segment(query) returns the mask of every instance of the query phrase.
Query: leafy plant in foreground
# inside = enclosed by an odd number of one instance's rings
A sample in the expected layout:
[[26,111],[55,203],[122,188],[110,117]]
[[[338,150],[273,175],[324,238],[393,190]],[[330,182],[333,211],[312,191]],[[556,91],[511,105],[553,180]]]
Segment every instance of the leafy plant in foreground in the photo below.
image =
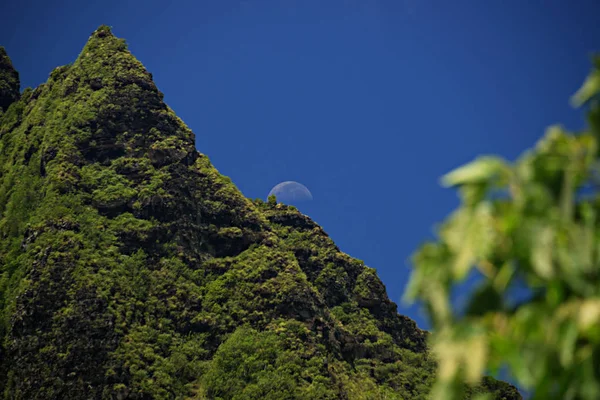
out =
[[[482,157],[447,174],[443,179],[444,185],[459,188],[462,205],[438,228],[438,241],[425,243],[413,256],[415,268],[406,294],[407,298],[423,300],[435,327],[431,337],[432,348],[439,361],[437,379],[431,395],[437,399],[458,398],[464,388],[457,383],[464,380],[476,384],[487,371],[495,373],[507,366],[519,385],[532,391],[534,399],[599,399],[600,395],[600,199],[597,189],[599,184],[600,92],[600,57],[593,71],[572,100],[577,106],[587,105],[589,109],[589,128],[578,134],[568,133],[558,126],[551,127],[533,149],[513,163],[491,156]],[[465,280],[474,268],[484,276],[477,288],[470,296],[466,310],[460,315],[450,304],[450,290],[453,285]],[[525,301],[515,303],[512,296],[519,289],[528,295]]]

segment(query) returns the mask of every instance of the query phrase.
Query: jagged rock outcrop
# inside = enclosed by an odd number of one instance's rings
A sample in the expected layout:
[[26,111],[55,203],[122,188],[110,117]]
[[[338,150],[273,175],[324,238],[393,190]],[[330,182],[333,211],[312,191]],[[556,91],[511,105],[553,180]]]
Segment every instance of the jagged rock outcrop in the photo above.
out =
[[[435,367],[426,345],[426,335],[412,320],[399,315],[374,270],[341,252],[317,224],[291,207],[248,200],[195,149],[195,136],[164,102],[148,71],[129,53],[124,42],[103,26],[94,32],[74,64],[54,69],[47,82],[34,90],[27,89],[0,118],[0,396],[6,399],[367,399],[426,398]],[[496,398],[520,399],[513,387],[491,379],[485,391],[498,391]]]

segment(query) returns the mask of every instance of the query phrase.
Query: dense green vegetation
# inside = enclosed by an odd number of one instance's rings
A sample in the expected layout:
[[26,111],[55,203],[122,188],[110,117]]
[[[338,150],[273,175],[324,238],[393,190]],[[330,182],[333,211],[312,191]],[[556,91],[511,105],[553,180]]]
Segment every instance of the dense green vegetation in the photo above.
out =
[[[413,321],[398,314],[375,270],[341,252],[319,226],[293,208],[275,202],[249,201],[196,150],[194,135],[164,102],[149,73],[105,26],[95,30],[74,64],[54,69],[45,85],[6,97],[6,109],[0,119],[0,398],[13,399],[425,399],[434,380],[435,362],[427,348],[427,333],[418,329]],[[520,399],[514,387],[491,379],[469,393],[493,392],[496,399]],[[0,65],[0,89],[13,94],[16,73],[5,56]]]
[[20,94],[19,90],[20,88],[20,84],[18,72],[14,69],[13,65],[4,48],[0,46],[0,116],[3,111],[7,109],[9,105],[17,100]]
[[[433,349],[439,360],[439,378],[434,388],[437,398],[462,398],[461,388],[456,382],[468,381],[477,382],[486,371],[508,367],[517,383],[533,392],[535,399],[594,400],[600,398],[600,200],[598,193],[600,158],[600,58],[595,59],[595,68],[573,99],[575,105],[588,107],[588,128],[577,134],[568,133],[560,126],[551,127],[537,145],[513,163],[491,156],[482,157],[444,176],[444,184],[459,187],[462,204],[439,228],[439,241],[424,244],[415,255],[415,270],[408,295],[425,301],[436,329],[433,338]],[[448,298],[451,286],[465,279],[475,267],[483,276],[480,285],[470,298],[464,314],[452,309]],[[514,302],[515,288],[519,288],[529,296],[518,303]]]

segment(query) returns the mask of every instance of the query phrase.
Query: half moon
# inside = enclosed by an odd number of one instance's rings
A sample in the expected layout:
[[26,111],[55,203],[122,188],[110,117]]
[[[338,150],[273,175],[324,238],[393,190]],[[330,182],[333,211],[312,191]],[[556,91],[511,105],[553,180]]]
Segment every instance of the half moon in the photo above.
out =
[[301,184],[297,182],[293,181],[286,181],[278,184],[272,188],[268,195],[268,196],[275,195],[278,202],[289,203],[301,202],[305,201],[309,201],[313,199],[312,195],[308,188]]

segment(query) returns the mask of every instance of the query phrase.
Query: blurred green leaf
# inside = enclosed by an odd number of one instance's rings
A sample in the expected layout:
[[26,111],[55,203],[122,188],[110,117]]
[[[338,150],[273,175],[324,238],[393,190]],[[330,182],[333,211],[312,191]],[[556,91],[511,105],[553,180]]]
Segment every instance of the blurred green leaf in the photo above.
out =
[[574,357],[576,343],[579,333],[577,325],[569,320],[564,326],[561,333],[560,344],[560,361],[563,366],[568,367],[572,364]]
[[585,330],[594,325],[600,322],[600,298],[591,298],[593,299],[588,299],[582,302],[579,309],[579,316],[578,320],[580,329]]
[[578,90],[571,98],[571,102],[575,107],[579,107],[583,105],[593,97],[600,93],[600,71],[595,70],[591,73],[584,82],[582,86]]
[[440,237],[444,240],[448,247],[454,254],[454,258],[452,270],[453,275],[456,280],[463,280],[478,260],[487,256],[493,246],[495,237],[494,224],[490,204],[486,202],[482,202],[474,209],[461,209],[453,215],[445,226],[440,230]]
[[507,171],[506,164],[502,158],[491,156],[483,156],[465,165],[454,170],[442,177],[442,184],[447,187],[461,185],[482,183],[490,180],[494,177]]
[[533,238],[533,246],[531,250],[532,265],[539,276],[545,279],[550,279],[554,276],[553,257],[553,252],[554,230],[549,226],[538,226]]

